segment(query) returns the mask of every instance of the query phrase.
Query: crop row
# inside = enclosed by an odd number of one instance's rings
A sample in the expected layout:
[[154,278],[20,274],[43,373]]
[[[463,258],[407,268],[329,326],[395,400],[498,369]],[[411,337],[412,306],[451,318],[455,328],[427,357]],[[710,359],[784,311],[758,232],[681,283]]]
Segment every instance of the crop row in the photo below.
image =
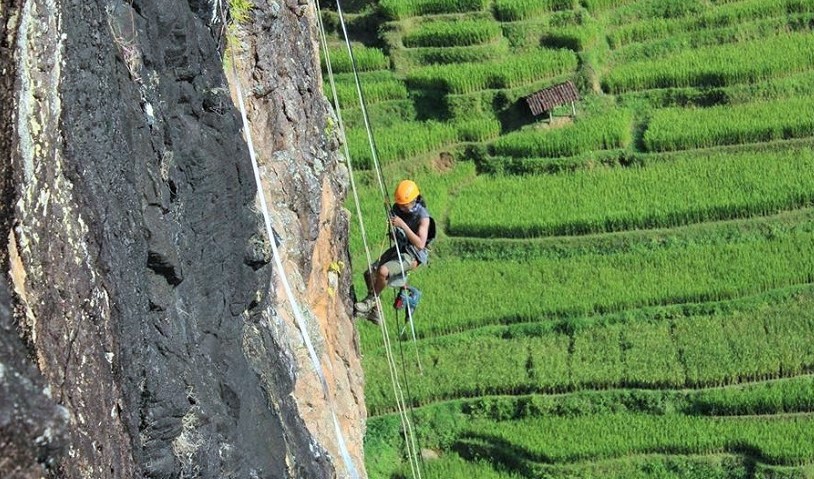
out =
[[814,1],[789,0],[777,2],[767,2],[763,0],[751,0],[749,1],[723,5],[696,15],[676,19],[670,18],[650,18],[646,20],[628,24],[618,27],[608,34],[608,40],[612,48],[618,48],[624,45],[696,31],[713,29],[732,26],[738,26],[751,21],[759,19],[763,20],[771,18],[782,21],[792,10],[797,14],[814,12]]
[[644,20],[656,18],[675,19],[698,17],[716,9],[722,8],[729,4],[753,0],[714,0],[710,1],[700,0],[686,0],[682,2],[675,2],[656,0],[644,0],[630,3],[609,13],[609,24],[617,26],[630,24]]
[[723,388],[692,392],[689,396],[685,409],[688,414],[717,415],[761,415],[785,413],[799,411],[814,411],[814,381],[808,376],[791,380],[773,381],[730,390]]
[[[387,70],[390,65],[389,60],[381,49],[359,45],[352,45],[353,57],[357,71],[361,72],[381,70]],[[354,64],[350,54],[344,45],[342,46],[329,47],[329,54],[333,73],[352,73]],[[321,66],[323,72],[327,72],[327,67],[325,57],[321,55]]]
[[576,155],[587,151],[626,148],[632,140],[632,117],[628,111],[620,110],[604,114],[586,118],[564,127],[544,130],[529,130],[506,134],[491,144],[490,149],[492,154],[501,156],[522,157],[559,157]]
[[386,18],[398,20],[414,16],[425,15],[449,13],[459,13],[485,10],[491,0],[379,0],[379,6],[380,10]]
[[455,257],[461,259],[489,261],[510,261],[525,262],[541,258],[556,259],[573,258],[588,254],[610,255],[635,252],[647,253],[681,247],[706,245],[711,246],[738,243],[759,242],[814,230],[814,208],[805,208],[775,215],[742,221],[711,223],[667,230],[641,230],[615,235],[598,235],[563,238],[543,238],[531,240],[519,240],[506,238],[447,237],[433,245],[433,254],[442,258]]
[[[372,104],[387,101],[408,99],[408,92],[404,82],[397,79],[389,72],[368,72],[360,74],[360,82],[366,104]],[[357,88],[353,77],[346,74],[340,74],[335,77],[335,84],[340,105],[343,109],[359,107]],[[331,95],[330,85],[326,85],[324,90],[327,95]]]
[[410,65],[423,66],[441,64],[441,65],[452,64],[480,62],[492,62],[505,57],[509,52],[508,45],[502,42],[493,44],[456,47],[431,47],[413,48],[398,52],[393,55],[394,62],[403,57],[409,61],[408,69]]
[[[804,149],[779,152],[751,153],[713,153],[695,157],[681,157],[671,162],[659,162],[643,168],[621,168],[582,170],[570,174],[523,177],[478,177],[462,191],[450,210],[447,231],[450,235],[488,237],[524,237],[597,233],[640,228],[670,227],[702,222],[763,215],[811,204],[814,199],[814,176],[799,173],[814,170],[814,151]],[[483,209],[484,199],[488,199],[489,209]]]
[[575,4],[574,0],[495,0],[494,9],[495,16],[499,21],[506,22],[510,22],[524,20],[547,12],[559,10],[566,10],[574,8]]
[[809,113],[814,110],[814,96],[795,98],[739,105],[722,105],[704,109],[690,109],[674,108],[655,110],[643,136],[644,145],[648,151],[658,152],[746,143],[764,142],[784,139],[805,137],[814,135],[814,118]]
[[[745,419],[741,418],[711,418],[675,415],[604,414],[595,416],[567,418],[537,418],[516,422],[496,423],[489,421],[474,421],[464,434],[470,438],[471,447],[499,452],[497,445],[506,455],[501,459],[540,464],[561,463],[653,453],[690,454],[740,453],[746,450],[769,464],[800,465],[814,461],[814,417],[807,415],[787,417]],[[514,458],[506,452],[521,446],[525,454]],[[467,444],[461,444],[458,449],[465,449]]]
[[[534,476],[517,476],[514,470],[518,465],[500,460],[502,456],[497,456],[497,463],[507,467],[498,467],[482,460],[480,455],[472,455],[475,451],[457,447],[453,450],[445,451],[441,457],[425,463],[422,477],[429,479],[518,479],[522,477],[533,477],[566,479],[589,478],[616,479],[651,479],[655,477],[667,479],[695,478],[712,479],[809,479],[812,466],[776,466],[757,463],[738,454],[723,455],[719,454],[705,455],[641,455],[570,464],[535,464],[533,468],[523,464],[520,469]],[[375,470],[378,475],[371,473],[371,477],[409,477],[410,469],[393,462],[386,468]],[[514,461],[518,458],[510,454]],[[686,475],[680,471],[689,471]]]
[[[388,125],[373,130],[373,134],[378,158],[384,163],[415,157],[458,142],[479,142],[491,140],[500,135],[501,125],[496,119],[474,118],[453,123],[429,122],[405,122],[379,123],[379,125]],[[366,131],[360,127],[349,128],[346,133],[349,150],[354,167],[362,169],[372,168],[372,156]]]
[[600,37],[600,31],[597,24],[588,24],[550,29],[541,35],[540,42],[543,46],[550,48],[565,48],[576,51],[584,51],[591,47]]
[[511,47],[517,51],[527,51],[539,48],[541,32],[546,31],[550,24],[544,20],[535,19],[533,20],[515,23],[506,23],[502,24],[503,34]]
[[[618,312],[641,307],[726,300],[789,286],[814,282],[814,232],[798,232],[760,241],[729,244],[688,245],[649,251],[635,251],[610,255],[590,254],[559,259],[537,258],[523,262],[505,261],[499,262],[445,258],[415,273],[413,281],[424,293],[418,314],[420,325],[416,330],[421,337],[458,332],[489,325],[534,322]],[[382,342],[377,328],[360,328],[363,347],[375,347]]]
[[675,53],[684,50],[730,43],[740,43],[758,40],[791,32],[796,32],[810,30],[814,13],[805,13],[773,18],[762,19],[720,28],[700,30],[691,32],[677,32],[669,37],[661,38],[641,43],[628,44],[613,51],[610,57],[611,63],[622,63],[660,57]]
[[508,22],[502,24],[503,35],[514,49],[523,50],[533,49],[540,46],[541,34],[555,30],[559,31],[579,28],[588,25],[595,24],[597,20],[582,10],[565,10],[553,12],[549,15],[542,16],[520,22]]
[[496,156],[490,155],[484,150],[477,150],[470,148],[467,152],[467,159],[472,159],[475,163],[479,174],[486,174],[498,176],[507,175],[532,175],[559,174],[600,167],[624,167],[629,157],[635,157],[626,150],[620,149],[587,151],[573,156],[556,158],[537,157],[533,158],[517,158],[509,156]]
[[[722,315],[701,315],[649,322],[632,321],[584,328],[572,332],[529,328],[496,329],[488,334],[466,334],[423,340],[418,343],[418,355],[426,366],[420,375],[411,356],[406,356],[412,399],[417,405],[463,397],[537,392],[556,393],[575,390],[634,387],[647,389],[717,387],[757,380],[780,378],[814,370],[814,318],[811,295],[745,312],[732,312]],[[814,410],[813,388],[810,381],[779,383],[774,391],[764,388],[749,395],[729,391],[715,394],[699,393],[695,396],[667,397],[665,392],[616,398],[617,405],[608,403],[614,396],[604,397],[600,403],[589,403],[584,397],[574,403],[583,405],[582,414],[624,409],[636,412],[657,412],[661,409],[684,408],[688,413],[727,414],[778,413]],[[368,350],[363,362],[369,382],[366,391],[367,404],[374,415],[389,411],[394,407],[386,363],[380,350]],[[578,411],[553,402],[539,414],[574,414]]]
[[778,75],[806,71],[814,67],[814,36],[807,33],[793,33],[755,41],[682,51],[676,54],[652,60],[632,62],[616,66],[601,80],[604,91],[617,93],[634,90],[689,86],[702,86],[711,87],[768,80]]
[[[472,477],[496,479],[518,479],[513,473],[496,471],[526,470],[524,477],[569,478],[600,477],[610,479],[650,479],[654,477],[673,478],[738,479],[803,479],[811,466],[774,466],[754,461],[763,459],[750,456],[748,449],[722,454],[679,455],[670,451],[660,454],[633,455],[582,462],[547,464],[536,463],[512,464],[506,460],[517,461],[522,457],[531,460],[528,454],[518,454],[517,451],[527,451],[523,442],[492,441],[477,452],[487,453],[500,467],[481,462],[473,452],[473,423],[479,428],[488,421],[508,422],[523,425],[543,416],[564,421],[578,416],[587,419],[598,419],[609,416],[647,417],[634,412],[641,411],[658,417],[668,414],[678,417],[694,414],[692,407],[687,408],[685,404],[693,396],[723,395],[738,400],[737,396],[781,389],[793,395],[810,390],[813,382],[810,377],[776,381],[742,387],[713,389],[689,392],[628,390],[614,391],[588,391],[555,396],[535,395],[512,397],[489,397],[437,403],[413,410],[413,417],[420,433],[421,447],[442,451],[440,458],[425,463],[424,477],[466,479]],[[369,418],[366,443],[370,451],[379,456],[386,453],[390,460],[371,463],[368,471],[372,477],[396,477],[400,472],[409,475],[395,451],[403,447],[399,438],[400,423],[394,414]],[[698,418],[700,429],[685,431],[691,435],[705,433],[704,424],[715,419]],[[678,471],[691,471],[689,476]]]
[[616,8],[636,3],[636,0],[580,0],[580,4],[593,13]]
[[778,101],[784,99],[791,105],[797,97],[808,97],[814,89],[814,76],[806,72],[783,77],[756,84],[738,85],[726,87],[710,88],[695,88],[691,87],[649,90],[622,94],[617,99],[622,107],[634,108],[709,107],[719,105],[737,105],[749,103]]
[[492,42],[503,35],[499,24],[490,20],[469,20],[454,22],[438,21],[423,24],[414,30],[403,36],[402,41],[405,47],[441,47],[466,46]]
[[[480,460],[467,461],[454,453],[449,453],[440,458],[424,463],[424,468],[421,477],[428,479],[469,479],[473,478],[484,479],[519,479],[515,474],[498,470],[487,463]],[[387,468],[381,471],[370,471],[370,477],[409,477],[410,469],[405,469],[401,471],[395,468],[396,464],[390,463]],[[374,475],[377,472],[381,475]]]
[[775,415],[814,411],[814,376],[804,375],[796,377],[730,386],[688,390],[684,389],[672,390],[622,389],[604,390],[586,390],[557,395],[535,394],[516,396],[487,396],[478,398],[455,400],[428,406],[428,412],[434,409],[445,409],[447,414],[464,416],[465,419],[490,419],[494,421],[509,421],[544,416],[570,417],[622,412],[631,413],[662,414],[672,413],[688,415],[724,416]]
[[429,66],[409,72],[406,80],[409,87],[419,89],[439,90],[451,93],[467,93],[488,89],[510,88],[573,71],[577,65],[577,59],[573,52],[566,50],[541,50],[530,54],[517,55],[501,61],[491,63]]
[[475,117],[469,120],[459,121],[454,124],[458,132],[458,137],[461,142],[482,142],[491,140],[499,136],[501,132],[501,125],[499,121],[487,118],[479,118]]
[[[414,102],[408,99],[400,99],[377,102],[371,102],[367,104],[367,111],[370,122],[378,128],[390,127],[408,122],[414,122],[417,116],[417,112]],[[364,120],[361,108],[350,108],[350,104],[342,104],[343,108],[341,112],[346,129],[350,130],[364,127]]]
[[572,16],[561,15],[559,20],[552,18],[550,30],[541,37],[541,44],[553,48],[557,45],[562,45],[567,48],[577,51],[584,51],[594,47],[600,38],[604,38],[604,30],[601,23],[594,17],[585,13],[581,10],[576,10]]
[[[384,163],[400,159],[404,159],[427,153],[433,150],[458,141],[458,130],[451,124],[431,121],[429,122],[410,122],[396,123],[387,127],[374,129],[373,133],[378,159]],[[368,169],[372,167],[372,155],[366,131],[362,128],[354,128],[348,130],[346,134],[351,160],[355,168]]]

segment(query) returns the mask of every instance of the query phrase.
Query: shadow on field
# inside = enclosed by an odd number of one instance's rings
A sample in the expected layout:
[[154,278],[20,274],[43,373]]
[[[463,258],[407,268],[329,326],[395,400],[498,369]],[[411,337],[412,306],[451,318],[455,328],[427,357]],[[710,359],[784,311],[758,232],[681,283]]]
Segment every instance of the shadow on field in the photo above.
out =
[[497,469],[518,474],[524,477],[535,477],[535,465],[541,463],[551,463],[550,458],[534,453],[523,447],[519,446],[499,437],[485,434],[465,433],[453,444],[451,449],[461,457],[469,461],[485,460],[493,464]]
[[501,134],[519,130],[523,127],[541,121],[532,115],[527,104],[523,98],[512,99],[502,93],[498,93],[491,104],[502,127]]
[[410,93],[414,104],[418,121],[425,121],[429,120],[442,121],[450,120],[452,117],[446,105],[445,99],[446,93],[440,90],[416,89]]

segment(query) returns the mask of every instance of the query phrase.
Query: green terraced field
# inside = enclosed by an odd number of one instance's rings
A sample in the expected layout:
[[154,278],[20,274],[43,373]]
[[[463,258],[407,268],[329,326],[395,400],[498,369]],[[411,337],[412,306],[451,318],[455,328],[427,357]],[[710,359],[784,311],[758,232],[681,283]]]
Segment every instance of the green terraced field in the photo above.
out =
[[[375,479],[427,478],[814,479],[814,122],[814,0],[357,0],[345,9],[387,192],[406,176],[417,181],[440,228],[428,265],[411,274],[411,282],[424,293],[414,320],[416,342],[402,317],[387,309],[389,342],[372,322],[357,321],[366,379],[367,429],[365,448],[368,476]],[[334,11],[324,11],[340,105],[368,238],[374,255],[388,246],[381,198],[348,57]],[[583,96],[580,101],[534,118],[524,99],[528,94],[569,79]],[[390,344],[422,459],[410,468],[385,345]],[[358,223],[352,222],[351,245],[355,291],[363,290],[364,255]],[[388,306],[395,294],[387,290],[382,301]]]

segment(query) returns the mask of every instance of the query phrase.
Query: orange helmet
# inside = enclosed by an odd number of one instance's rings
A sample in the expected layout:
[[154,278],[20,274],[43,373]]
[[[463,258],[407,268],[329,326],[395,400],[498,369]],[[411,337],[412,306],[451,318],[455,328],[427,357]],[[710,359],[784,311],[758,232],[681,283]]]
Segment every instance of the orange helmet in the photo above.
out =
[[394,200],[396,204],[404,205],[408,204],[417,198],[420,194],[419,189],[415,182],[408,180],[403,180],[398,185],[394,194]]

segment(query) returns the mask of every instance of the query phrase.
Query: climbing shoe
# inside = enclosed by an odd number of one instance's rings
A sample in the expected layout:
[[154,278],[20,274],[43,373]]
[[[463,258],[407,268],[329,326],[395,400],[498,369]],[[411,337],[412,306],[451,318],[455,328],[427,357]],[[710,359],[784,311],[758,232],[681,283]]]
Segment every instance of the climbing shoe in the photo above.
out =
[[365,319],[366,319],[376,325],[380,324],[379,318],[378,309],[374,306],[369,312],[364,315]]
[[360,302],[355,303],[354,308],[356,312],[362,314],[366,314],[375,309],[376,301],[375,303],[375,298],[373,295],[369,295]]

